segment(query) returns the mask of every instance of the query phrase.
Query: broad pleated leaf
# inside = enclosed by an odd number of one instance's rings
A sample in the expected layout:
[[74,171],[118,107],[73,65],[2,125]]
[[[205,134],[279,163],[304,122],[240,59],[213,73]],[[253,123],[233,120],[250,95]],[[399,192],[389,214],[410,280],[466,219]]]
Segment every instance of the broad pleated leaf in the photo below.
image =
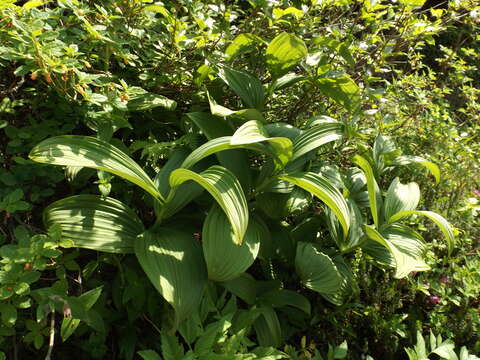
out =
[[373,170],[369,162],[364,158],[359,155],[356,155],[353,160],[363,171],[365,175],[367,182],[367,187],[370,207],[375,226],[378,228],[380,224],[380,213],[382,205],[382,201],[381,194],[380,190],[374,176]]
[[[169,199],[168,203],[160,204],[156,201],[154,204],[155,211],[157,216],[163,219],[167,218],[178,212],[180,210],[203,192],[203,188],[194,182],[188,182],[179,186],[173,198]],[[183,162],[191,152],[185,148],[179,148],[174,151],[154,179],[155,184],[164,198],[168,196],[171,188],[169,182],[170,175],[172,171],[180,167]]]
[[437,183],[439,183],[440,179],[441,179],[440,170],[438,166],[434,163],[424,158],[417,156],[399,156],[394,159],[393,165],[402,165],[419,164],[423,166],[429,170],[431,174],[435,177]]
[[290,182],[311,193],[317,197],[327,205],[334,213],[337,217],[343,229],[345,238],[347,236],[350,224],[350,216],[348,206],[345,199],[339,191],[329,183],[326,179],[319,175],[311,172],[304,173],[301,173],[279,176],[280,179]]
[[385,199],[384,214],[386,222],[395,214],[402,211],[415,210],[419,202],[420,198],[420,190],[417,184],[413,182],[406,184],[401,184],[399,178],[395,178],[392,182],[389,188]]
[[261,82],[256,76],[226,66],[222,66],[219,72],[220,78],[237,94],[248,108],[254,108],[260,111],[263,109],[265,96],[265,92]]
[[148,231],[140,235],[135,242],[135,253],[143,269],[152,283],[166,301],[170,303],[175,310],[177,323],[186,318],[196,311],[201,300],[207,281],[207,275],[200,245],[190,234],[167,228],[160,228],[155,231]]
[[259,152],[264,153],[272,154],[272,152],[267,148],[261,144],[252,143],[236,145],[231,143],[232,136],[222,136],[224,137],[215,138],[203,144],[192,152],[190,154],[184,161],[181,166],[181,167],[186,169],[190,168],[201,160],[209,156],[223,151],[235,149],[239,149],[243,148],[248,149]]
[[234,239],[237,244],[241,244],[248,225],[248,211],[247,202],[241,186],[238,181],[232,173],[226,169],[220,166],[213,166],[199,174],[186,169],[177,169],[172,172],[170,176],[170,183],[172,190],[176,187],[187,181],[192,180],[200,185],[211,194],[226,214],[232,226],[234,235]]
[[209,279],[216,281],[228,281],[237,277],[251,266],[258,254],[260,247],[261,233],[254,218],[250,218],[248,227],[241,245],[236,244],[233,231],[230,223],[225,214],[219,206],[215,205],[209,212],[204,222],[202,234],[202,242],[204,255]]
[[231,139],[231,145],[243,145],[267,142],[272,146],[274,154],[281,164],[283,166],[290,161],[292,154],[292,144],[291,140],[285,137],[269,137],[262,123],[256,120],[252,120],[243,124],[233,135]]
[[32,160],[43,163],[66,166],[81,166],[106,171],[121,177],[141,187],[153,196],[158,200],[163,201],[163,198],[154,183],[138,164],[126,154],[114,146],[106,142],[93,137],[66,135],[51,138],[44,140],[33,148],[29,155]]
[[341,280],[341,284],[338,290],[334,293],[320,293],[324,298],[335,305],[340,306],[344,304],[345,302],[351,295],[356,286],[355,282],[354,284],[353,274],[349,266],[345,262],[342,257],[338,256],[333,259],[333,261],[338,270],[340,274]]
[[370,239],[375,241],[384,246],[389,250],[395,261],[395,278],[403,278],[413,271],[425,271],[431,269],[424,261],[422,256],[424,251],[424,245],[422,241],[416,237],[412,236],[412,232],[403,231],[399,228],[395,229],[390,229],[382,234],[378,233],[371,225],[365,225],[364,228],[366,234]]
[[278,77],[286,73],[289,69],[297,64],[308,55],[308,51],[303,40],[293,34],[285,33],[281,33],[272,40],[269,44],[266,51],[266,60],[267,66],[272,74],[276,77]]
[[279,347],[282,343],[282,335],[280,323],[277,315],[275,311],[270,306],[266,306],[261,308],[261,314],[256,320],[253,325],[257,336],[258,341],[260,346],[268,346]]
[[[252,177],[250,169],[249,155],[240,149],[233,150],[223,151],[216,153],[219,163],[234,173],[234,174],[239,180],[246,193],[249,192],[252,184]],[[227,123],[224,119],[205,113],[196,112],[187,114],[188,118],[194,122],[201,130],[208,140],[211,140],[215,138],[232,135],[234,131]]]
[[210,111],[213,115],[221,117],[229,117],[238,118],[244,120],[258,120],[262,122],[266,122],[261,112],[256,109],[244,109],[235,111],[218,104],[213,97],[212,97],[207,93],[208,98],[210,107]]
[[317,292],[325,294],[334,294],[340,287],[342,283],[342,278],[339,271],[329,256],[326,255],[319,251],[312,243],[302,242],[298,242],[297,247],[295,261],[296,271],[304,285],[308,288]]
[[63,199],[53,203],[45,209],[43,216],[44,223],[46,228],[56,224],[60,225],[62,232],[62,239],[73,242],[74,246],[84,248],[107,252],[120,253],[133,253],[133,245],[137,236],[144,231],[143,225],[134,212],[121,202],[112,198],[105,198],[94,195],[78,195]]
[[305,131],[295,140],[293,150],[293,154],[292,161],[309,152],[327,143],[341,139],[343,135],[344,128],[343,124],[336,122],[332,123],[326,123],[319,125],[317,125]]
[[293,142],[303,131],[298,128],[286,123],[280,122],[275,123],[271,123],[264,125],[265,129],[270,136],[277,137],[284,137],[288,138]]
[[262,294],[259,298],[259,302],[263,304],[268,305],[275,307],[291,306],[299,309],[303,311],[307,314],[310,314],[311,310],[311,306],[308,299],[302,295],[296,292],[290,290],[282,289],[276,289]]
[[411,215],[420,215],[425,216],[434,222],[438,227],[441,231],[445,237],[447,241],[449,255],[452,252],[455,244],[455,238],[452,227],[447,220],[440,215],[436,213],[431,211],[413,210],[406,210],[397,213],[390,217],[388,221],[390,223],[396,222],[402,218]]
[[298,75],[294,73],[288,73],[275,80],[271,87],[274,91],[284,89],[297,83],[300,82],[307,80],[309,78],[306,76]]

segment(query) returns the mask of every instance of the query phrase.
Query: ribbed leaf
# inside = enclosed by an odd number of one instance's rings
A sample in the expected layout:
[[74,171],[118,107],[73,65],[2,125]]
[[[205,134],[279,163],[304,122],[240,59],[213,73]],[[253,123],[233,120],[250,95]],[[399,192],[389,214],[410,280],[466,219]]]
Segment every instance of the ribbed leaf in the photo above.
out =
[[135,240],[135,253],[143,269],[152,283],[166,301],[170,303],[175,310],[177,323],[194,313],[200,303],[207,281],[207,275],[200,245],[190,234],[167,228],[160,228],[155,231],[146,231]]
[[266,51],[266,58],[267,66],[272,74],[276,77],[278,77],[286,73],[290,68],[298,63],[307,56],[308,51],[303,40],[293,34],[281,33],[272,40],[269,44]]
[[293,150],[293,154],[292,161],[309,152],[329,142],[335,141],[341,139],[343,135],[344,128],[343,124],[336,122],[331,123],[326,123],[315,126],[305,131],[295,140]]
[[222,151],[234,149],[244,148],[260,152],[267,153],[271,153],[266,147],[261,144],[256,144],[252,143],[239,145],[231,144],[232,136],[222,136],[224,137],[215,138],[202,145],[194,150],[184,161],[181,166],[181,167],[186,169],[190,168],[198,162],[204,158]]
[[279,347],[282,342],[282,335],[280,323],[277,315],[275,311],[269,306],[261,307],[261,314],[254,323],[254,328],[257,335],[257,338],[260,346],[268,346]]
[[274,154],[280,162],[281,166],[283,166],[290,161],[292,154],[292,144],[291,140],[285,137],[276,137],[270,138],[267,133],[261,122],[256,120],[252,120],[243,124],[234,134],[231,139],[231,145],[243,145],[267,142],[272,146]]
[[382,234],[378,233],[371,225],[365,225],[364,228],[366,235],[371,239],[386,247],[393,256],[396,265],[395,278],[403,278],[413,271],[425,271],[431,269],[424,261],[422,257],[424,250],[424,245],[421,240],[409,233],[400,229],[390,229]]
[[105,198],[94,195],[78,195],[63,199],[53,203],[45,209],[43,216],[44,223],[46,228],[58,223],[62,230],[62,238],[73,243],[77,247],[116,253],[133,253],[133,245],[137,235],[144,231],[143,225],[134,212],[121,202],[112,198]]
[[349,266],[345,262],[342,257],[339,256],[335,258],[334,257],[333,261],[339,272],[341,277],[341,284],[339,288],[336,292],[331,294],[325,293],[320,293],[324,298],[335,305],[339,306],[343,305],[348,298],[352,293],[356,286],[353,278],[353,274]]
[[384,212],[385,220],[387,221],[395,214],[402,211],[415,210],[419,202],[420,198],[420,190],[417,184],[413,182],[406,184],[401,184],[397,176],[392,182],[388,190],[385,201]]
[[[236,244],[241,244],[248,225],[248,211],[247,202],[241,186],[238,181],[232,173],[226,169],[220,166],[213,166],[199,174],[186,169],[177,169],[172,172],[170,178],[170,184],[174,193],[174,188],[185,182],[190,180],[194,181],[200,185],[211,194],[226,214],[232,226]],[[174,195],[171,191],[169,198]]]
[[[234,173],[234,174],[239,180],[246,193],[249,192],[251,187],[252,179],[248,154],[240,149],[235,150],[223,151],[216,153],[219,163]],[[210,114],[198,112],[188,113],[187,115],[201,130],[208,140],[211,140],[218,137],[229,136],[233,134],[233,130],[223,118],[216,117]]]
[[419,164],[423,166],[429,170],[431,174],[435,177],[437,183],[439,183],[440,179],[441,179],[440,170],[438,166],[434,163],[424,158],[417,156],[399,156],[394,159],[393,165],[401,166],[404,165],[415,164]]
[[237,277],[251,266],[258,254],[260,248],[261,234],[254,219],[251,218],[242,244],[238,245],[235,240],[231,225],[225,214],[219,206],[215,205],[209,212],[205,220],[202,233],[202,238],[203,250],[208,272],[209,279],[216,281],[228,281]]
[[43,163],[66,166],[79,166],[92,168],[112,173],[125,179],[139,186],[148,192],[157,199],[163,202],[163,198],[154,183],[138,164],[134,161],[126,154],[114,146],[106,142],[93,137],[66,135],[51,138],[44,140],[33,148],[29,155],[32,160]]
[[447,241],[449,255],[452,252],[455,244],[455,237],[451,226],[447,220],[440,215],[434,212],[429,211],[413,210],[405,210],[407,211],[402,211],[395,214],[389,218],[388,222],[392,223],[397,221],[404,217],[411,215],[421,215],[427,217],[435,223],[444,235]]
[[[175,196],[166,203],[164,204],[154,203],[155,212],[157,216],[163,219],[168,218],[180,210],[203,192],[203,188],[197,184],[192,182],[188,182],[181,185],[175,192]],[[180,167],[183,162],[191,152],[185,148],[179,148],[172,153],[168,160],[155,177],[154,182],[158,188],[163,197],[167,197],[171,188],[169,182],[170,175],[172,171]]]
[[342,283],[342,278],[340,273],[330,257],[317,250],[317,249],[312,243],[302,242],[298,242],[297,247],[295,261],[296,271],[304,285],[308,288],[317,292],[325,294],[334,294],[340,287]]
[[304,173],[301,173],[279,176],[279,178],[294,184],[303,189],[313,194],[326,204],[334,213],[337,217],[344,231],[344,236],[347,237],[350,224],[350,216],[348,206],[344,198],[341,193],[326,180],[326,179],[319,175],[311,172]]
[[230,109],[220,105],[216,102],[214,98],[207,93],[208,98],[210,107],[210,110],[213,115],[221,117],[230,117],[237,118],[245,120],[258,120],[264,122],[265,120],[261,112],[256,109],[244,109],[236,111]]
[[277,137],[284,137],[288,138],[293,142],[303,131],[298,128],[286,123],[280,122],[275,123],[271,123],[264,125],[265,129],[270,136]]
[[307,314],[310,314],[311,310],[311,306],[308,299],[302,295],[296,292],[290,290],[282,289],[276,289],[262,294],[259,298],[260,303],[271,306],[276,307],[290,306],[295,307],[303,311]]
[[381,193],[377,183],[374,175],[373,170],[369,162],[364,158],[359,155],[356,155],[353,160],[364,172],[366,177],[369,201],[371,212],[374,222],[375,226],[378,228],[380,224],[380,213],[382,206],[382,202]]
[[265,92],[261,82],[256,76],[226,66],[222,66],[219,72],[220,77],[242,100],[246,107],[250,108],[254,108],[260,111],[263,109],[265,96]]

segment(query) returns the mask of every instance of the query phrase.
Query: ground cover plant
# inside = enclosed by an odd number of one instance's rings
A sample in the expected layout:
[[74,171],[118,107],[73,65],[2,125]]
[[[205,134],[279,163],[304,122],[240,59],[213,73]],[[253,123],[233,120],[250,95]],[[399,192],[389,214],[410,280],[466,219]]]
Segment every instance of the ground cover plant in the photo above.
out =
[[480,8],[474,1],[439,2],[409,1],[172,1],[154,2],[130,0],[97,2],[63,1],[0,1],[0,179],[1,243],[0,296],[0,357],[12,358],[81,359],[417,359],[421,358],[472,359],[480,352],[479,328],[478,135],[478,65]]

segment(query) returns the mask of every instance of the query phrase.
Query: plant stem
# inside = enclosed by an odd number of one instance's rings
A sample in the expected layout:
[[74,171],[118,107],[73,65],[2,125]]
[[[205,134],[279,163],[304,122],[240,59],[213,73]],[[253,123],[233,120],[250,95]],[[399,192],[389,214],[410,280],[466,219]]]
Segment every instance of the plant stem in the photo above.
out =
[[51,360],[51,356],[53,349],[54,345],[55,331],[55,313],[53,310],[51,314],[50,331],[49,346],[47,354],[45,358],[45,360]]

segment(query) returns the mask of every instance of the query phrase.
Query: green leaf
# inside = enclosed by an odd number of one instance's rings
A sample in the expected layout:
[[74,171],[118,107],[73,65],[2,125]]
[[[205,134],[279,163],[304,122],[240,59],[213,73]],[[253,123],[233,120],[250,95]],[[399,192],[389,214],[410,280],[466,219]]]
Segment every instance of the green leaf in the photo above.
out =
[[[152,350],[141,350],[143,351],[138,351],[137,354],[141,356],[143,360],[162,360],[158,353]],[[165,360],[169,360],[169,358],[168,358],[164,356]],[[175,360],[178,358],[170,358],[170,359]]]
[[262,39],[255,35],[250,33],[244,33],[238,35],[227,48],[225,52],[227,59],[231,60],[235,57],[245,53],[255,48],[257,44],[263,43]]
[[45,209],[43,216],[44,223],[47,228],[55,224],[59,224],[62,231],[62,239],[73,241],[73,246],[101,251],[117,253],[133,253],[133,243],[138,234],[144,231],[143,225],[134,212],[121,202],[112,198],[105,198],[94,195],[77,195],[54,202]]
[[401,184],[399,179],[397,176],[392,182],[388,190],[385,201],[384,212],[385,220],[387,221],[395,214],[402,211],[408,211],[415,210],[419,202],[420,198],[420,190],[417,184],[413,182],[406,184]]
[[143,269],[152,283],[166,301],[170,303],[175,310],[177,323],[191,315],[197,309],[202,297],[207,281],[207,275],[200,245],[196,241],[190,234],[167,228],[160,228],[155,231],[146,231],[135,240],[135,253]]
[[340,287],[342,283],[342,278],[340,273],[330,257],[317,250],[314,244],[305,242],[298,242],[296,251],[295,264],[296,271],[304,285],[308,288],[317,292],[325,294],[334,294]]
[[50,138],[45,140],[33,148],[29,155],[30,159],[42,163],[66,166],[79,166],[97,169],[112,173],[125,179],[139,186],[145,190],[162,203],[164,200],[154,183],[138,164],[134,161],[126,154],[114,146],[106,142],[93,137],[69,135]]
[[396,166],[401,166],[413,164],[419,164],[425,167],[435,178],[437,183],[439,183],[441,178],[440,171],[439,167],[434,163],[423,158],[418,156],[403,156],[396,157],[392,164]]
[[188,169],[190,168],[201,160],[211,155],[227,150],[237,149],[244,148],[250,149],[258,152],[269,153],[268,149],[261,144],[247,144],[235,145],[231,144],[232,136],[222,136],[224,137],[215,138],[203,144],[192,152],[190,154],[183,162],[181,165],[182,168]]
[[216,281],[226,281],[231,280],[237,277],[251,266],[258,254],[260,246],[261,234],[254,219],[250,219],[248,227],[242,244],[238,245],[235,240],[231,225],[222,209],[215,205],[209,212],[206,218],[203,226],[202,237],[203,250],[208,272],[209,279]]
[[254,108],[261,111],[263,108],[265,97],[265,92],[261,82],[257,77],[245,72],[234,69],[227,66],[222,66],[219,71],[219,76],[242,100],[245,105],[249,108]]
[[315,84],[323,94],[331,98],[346,109],[352,114],[357,112],[361,104],[360,89],[352,79],[348,75],[336,76],[330,77],[323,77],[315,79]]
[[343,135],[344,128],[343,124],[336,122],[326,123],[328,122],[314,126],[303,132],[294,142],[292,161],[309,152],[327,143],[341,139]]
[[236,244],[241,244],[248,225],[248,212],[247,201],[240,185],[238,181],[232,173],[226,169],[220,166],[213,166],[199,174],[186,169],[177,169],[172,172],[170,178],[170,184],[172,189],[187,181],[191,180],[196,182],[208,191],[214,198],[226,214],[232,226]]
[[[217,158],[221,165],[233,172],[234,174],[239,180],[247,194],[250,190],[252,181],[252,177],[250,169],[250,162],[247,154],[240,149],[235,150],[223,151],[216,153]],[[233,134],[233,130],[224,119],[205,113],[196,112],[187,114],[188,118],[192,120],[201,130],[208,140],[211,140],[218,137],[229,136]]]
[[292,156],[292,144],[291,140],[285,137],[276,137],[270,138],[267,133],[261,122],[256,120],[252,120],[243,124],[233,135],[230,142],[233,145],[245,145],[263,142],[267,142],[272,146],[275,157],[279,162],[281,167],[282,167],[289,162]]
[[380,211],[382,207],[382,202],[381,193],[375,178],[372,167],[368,161],[360,155],[356,155],[353,160],[364,172],[367,180],[367,185],[369,202],[372,216],[374,221],[375,226],[378,228],[380,224]]
[[336,292],[332,293],[320,293],[324,298],[333,304],[339,306],[343,305],[348,299],[352,293],[356,285],[355,284],[352,271],[350,268],[341,256],[338,256],[333,259],[333,262],[338,270],[341,278],[341,284],[339,288]]
[[307,80],[308,78],[309,77],[305,76],[298,75],[294,73],[289,73],[284,75],[279,78],[275,79],[271,86],[271,88],[275,91],[284,89],[297,83],[300,82]]
[[152,93],[144,93],[134,98],[128,102],[127,106],[129,111],[141,111],[150,110],[159,107],[161,107],[167,110],[172,111],[176,109],[177,105],[175,101],[168,98],[164,96]]
[[395,261],[396,267],[395,278],[399,279],[405,277],[412,271],[425,271],[431,269],[424,261],[422,257],[424,250],[424,245],[422,241],[410,233],[398,228],[388,229],[382,234],[378,233],[371,225],[364,225],[365,234],[371,239],[386,247],[392,255]]
[[303,311],[307,314],[310,314],[311,310],[311,306],[308,299],[302,295],[296,292],[290,290],[282,289],[277,289],[265,293],[260,296],[259,300],[261,303],[275,307],[291,306]]
[[350,223],[350,216],[348,206],[342,194],[323,177],[317,174],[310,172],[300,173],[279,176],[279,179],[289,182],[313,194],[326,204],[334,213],[337,217],[344,231],[345,238],[348,234]]
[[388,223],[392,223],[397,221],[404,217],[411,215],[419,215],[426,216],[436,224],[446,238],[448,247],[448,253],[451,254],[455,245],[455,237],[451,226],[447,220],[440,215],[436,213],[431,211],[411,210],[405,210],[395,214],[389,218]]
[[71,317],[65,317],[62,319],[61,328],[61,332],[60,330],[61,337],[64,342],[71,336],[78,327],[81,321],[80,319],[76,319]]
[[262,314],[256,319],[254,323],[254,327],[257,337],[260,346],[267,346],[280,347],[282,343],[282,335],[280,323],[278,317],[276,313],[270,306],[260,308]]
[[289,69],[297,64],[308,55],[308,51],[303,40],[293,34],[285,33],[281,33],[272,40],[269,44],[266,51],[266,60],[267,66],[272,74],[276,77],[278,77],[286,73]]
[[15,306],[11,304],[5,302],[0,304],[0,308],[1,316],[3,324],[9,327],[14,326],[16,322],[17,318],[17,310]]
[[183,347],[179,343],[178,338],[174,335],[168,334],[164,334],[166,333],[162,331],[161,336],[162,352],[163,360],[173,360],[182,359],[184,355],[184,351]]
[[222,283],[222,286],[235,295],[244,301],[248,304],[253,305],[255,301],[256,297],[256,281],[251,275],[247,273],[243,273],[238,277],[234,279]]

